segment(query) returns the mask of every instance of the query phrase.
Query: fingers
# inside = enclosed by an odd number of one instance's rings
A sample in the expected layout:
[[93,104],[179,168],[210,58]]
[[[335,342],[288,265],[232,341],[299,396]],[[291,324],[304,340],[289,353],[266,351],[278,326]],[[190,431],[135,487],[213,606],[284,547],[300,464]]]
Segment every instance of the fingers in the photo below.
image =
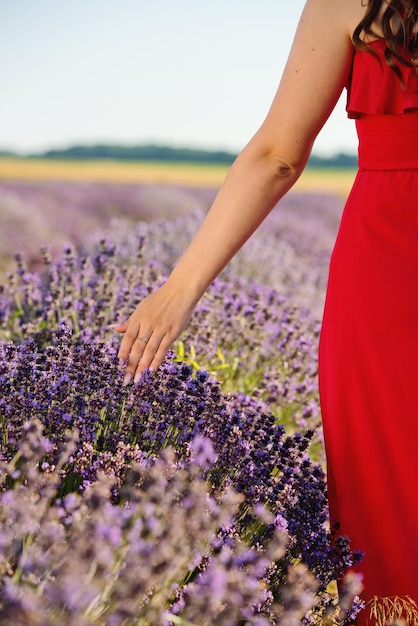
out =
[[134,381],[136,383],[140,382],[144,370],[154,371],[161,365],[173,343],[174,339],[169,339],[165,336],[158,338],[153,334],[144,351],[142,356],[139,361],[135,370]]
[[126,366],[127,370],[133,374],[133,365],[137,364],[142,355],[151,335],[151,331],[146,332],[143,328],[140,334],[140,326],[133,316],[128,321],[120,347],[118,355],[121,362]]
[[143,371],[150,368],[156,349],[154,344],[159,343],[158,336],[154,333],[149,332],[147,335],[142,329],[140,333],[138,333],[133,343],[129,352],[125,373],[124,382],[125,385],[132,381],[138,384]]
[[119,324],[113,324],[112,327],[116,332],[122,333],[126,332],[127,329],[129,324],[129,319],[124,322]]
[[118,355],[121,365],[125,367],[123,385],[125,386],[132,382],[136,383],[140,382],[143,372],[147,369],[152,371],[157,369],[161,364],[176,337],[169,338],[168,333],[155,330],[153,331],[137,321],[133,315],[124,325],[125,329]]
[[[160,366],[167,354],[171,346],[172,341],[154,331],[150,336],[138,334],[136,338],[131,345],[126,363],[123,385],[125,386],[132,382],[137,384],[141,381],[144,370],[154,371]],[[124,354],[122,346],[119,354]]]
[[173,287],[167,283],[142,301],[126,322],[113,326],[117,332],[123,333],[123,337],[118,354],[121,364],[125,368],[123,385],[133,382],[138,383],[146,369],[155,370],[161,365],[173,343],[179,336],[190,320],[195,304],[194,300],[186,297],[184,290],[177,286]]

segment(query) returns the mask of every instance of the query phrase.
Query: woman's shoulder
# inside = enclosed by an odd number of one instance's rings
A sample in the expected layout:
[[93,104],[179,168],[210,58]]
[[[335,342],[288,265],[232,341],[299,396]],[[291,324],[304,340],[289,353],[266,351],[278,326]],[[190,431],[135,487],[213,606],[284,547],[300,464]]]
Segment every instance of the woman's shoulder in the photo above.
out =
[[347,26],[351,37],[358,24],[362,21],[366,14],[368,9],[368,0],[348,0],[340,2],[341,6],[341,11],[344,11],[344,14],[347,21]]
[[366,14],[368,6],[367,0],[306,0],[305,9],[316,15],[318,20],[326,22],[327,26],[330,30],[335,30],[341,32],[341,28],[351,38],[354,31],[357,26]]

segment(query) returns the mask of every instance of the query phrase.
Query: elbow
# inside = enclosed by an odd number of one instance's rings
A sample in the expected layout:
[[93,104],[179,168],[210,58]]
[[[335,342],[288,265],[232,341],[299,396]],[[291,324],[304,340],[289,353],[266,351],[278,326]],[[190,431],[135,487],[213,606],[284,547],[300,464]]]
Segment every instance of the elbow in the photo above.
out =
[[291,162],[291,160],[284,157],[272,154],[267,157],[271,159],[273,169],[275,173],[275,177],[279,179],[286,178],[290,178],[297,175],[298,170],[296,166]]
[[232,167],[232,171],[237,173],[245,178],[255,176],[262,187],[266,188],[277,197],[281,196],[291,188],[302,173],[310,154],[310,149],[298,150],[296,144],[290,145],[284,141],[274,141],[263,133],[259,133],[254,136],[237,157],[236,161]]
[[260,147],[258,151],[258,160],[273,179],[278,182],[284,183],[286,181],[292,184],[299,178],[305,167],[310,154],[310,149],[297,154],[296,151],[286,150],[286,147],[270,146]]
[[263,132],[258,132],[253,139],[253,146],[255,153],[258,157],[271,172],[275,179],[280,180],[286,179],[295,180],[300,176],[304,169],[311,153],[312,145],[310,142],[296,141],[290,142],[285,139],[274,141]]
[[283,179],[287,179],[293,183],[302,173],[309,157],[309,153],[297,158],[287,155],[290,154],[282,151],[278,152],[273,149],[266,154],[264,158],[273,174],[274,178],[278,181],[283,181]]

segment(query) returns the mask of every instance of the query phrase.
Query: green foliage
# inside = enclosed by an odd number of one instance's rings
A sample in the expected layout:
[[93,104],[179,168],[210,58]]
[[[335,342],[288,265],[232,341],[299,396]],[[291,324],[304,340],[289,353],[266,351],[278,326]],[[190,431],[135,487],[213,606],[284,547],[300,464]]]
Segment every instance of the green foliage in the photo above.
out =
[[224,151],[212,151],[187,148],[176,148],[168,146],[146,145],[133,146],[101,145],[87,146],[77,145],[61,150],[51,150],[35,156],[50,159],[102,159],[132,161],[155,161],[178,162],[192,162],[205,163],[228,164],[232,163],[237,155]]

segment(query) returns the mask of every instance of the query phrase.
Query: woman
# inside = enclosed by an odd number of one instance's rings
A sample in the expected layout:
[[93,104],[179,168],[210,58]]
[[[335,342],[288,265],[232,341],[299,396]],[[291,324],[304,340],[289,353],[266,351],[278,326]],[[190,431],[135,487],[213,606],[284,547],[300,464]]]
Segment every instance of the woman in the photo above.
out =
[[413,34],[418,13],[418,0],[307,0],[279,88],[264,123],[233,164],[204,223],[165,284],[146,299],[117,330],[124,334],[119,355],[126,368],[124,383],[138,381],[144,368],[156,369],[189,320],[195,306],[211,282],[299,177],[310,155],[313,142],[334,107],[344,87],[348,86],[348,115],[356,118],[359,137],[359,172],[347,203],[332,258],[320,346],[320,387],[327,458],[331,523],[338,521],[341,533],[350,536],[353,547],[366,553],[359,569],[364,575],[365,599],[371,601],[358,623],[366,623],[371,605],[385,607],[385,598],[393,598],[395,607],[406,607],[410,612],[409,623],[418,623],[414,602],[418,600],[418,499],[415,495],[415,481],[418,477],[418,363],[418,77],[414,66],[415,38]]

